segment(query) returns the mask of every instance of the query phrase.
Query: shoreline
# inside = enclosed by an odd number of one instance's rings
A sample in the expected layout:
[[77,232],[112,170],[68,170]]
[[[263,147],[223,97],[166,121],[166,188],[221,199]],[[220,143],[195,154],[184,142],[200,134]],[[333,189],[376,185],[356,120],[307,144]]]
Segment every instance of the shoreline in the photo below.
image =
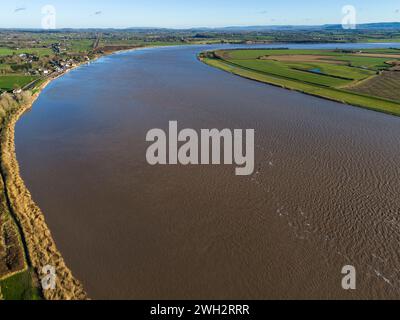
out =
[[[335,88],[329,88],[330,91],[340,92],[347,97],[338,98],[324,94],[298,88],[294,84],[296,81],[289,79],[284,79],[281,77],[261,73],[257,71],[248,69],[221,59],[213,59],[200,57],[200,55],[196,58],[201,62],[210,67],[238,76],[242,78],[261,83],[300,93],[330,101],[350,106],[394,116],[400,116],[399,104],[397,102],[387,99],[378,97],[366,96],[358,93],[352,92],[341,91]],[[386,103],[391,108],[377,108],[371,101],[377,102]],[[361,103],[354,101],[354,97],[360,97],[366,99],[372,100],[367,103],[368,102]],[[270,80],[260,79],[260,76],[270,77]],[[289,83],[285,84],[280,82],[282,79]],[[362,80],[365,81],[370,78]]]
[[[21,104],[15,112],[9,115],[8,119],[4,124],[4,135],[1,140],[1,171],[5,171],[5,188],[9,198],[13,215],[17,220],[21,227],[22,232],[21,237],[23,242],[25,242],[28,254],[27,260],[30,260],[35,273],[38,277],[43,276],[41,271],[44,266],[48,265],[52,265],[56,268],[57,276],[57,281],[56,290],[41,291],[45,299],[50,300],[79,300],[88,299],[87,293],[85,292],[82,284],[75,278],[63,259],[62,255],[58,250],[49,228],[46,223],[44,214],[41,210],[35,203],[21,176],[15,150],[15,126],[18,121],[25,113],[32,109],[35,102],[46,87],[53,81],[63,76],[69,72],[86,64],[94,62],[101,58],[109,55],[151,48],[156,48],[159,46],[149,47],[140,47],[104,53],[89,61],[77,65],[59,74],[49,77],[38,87],[29,102]],[[315,95],[320,98],[330,99]],[[15,273],[23,272],[25,269]]]
[[40,209],[35,203],[21,176],[15,150],[15,125],[24,113],[30,110],[44,88],[54,80],[65,74],[72,69],[70,69],[65,72],[47,80],[39,86],[38,91],[34,94],[29,102],[24,102],[20,106],[14,113],[10,114],[4,125],[3,132],[1,139],[1,169],[4,180],[6,194],[9,203],[12,216],[16,220],[21,233],[22,244],[27,257],[25,257],[25,264],[28,264],[22,272],[31,266],[38,278],[45,275],[42,272],[43,267],[50,265],[55,267],[56,271],[56,290],[44,290],[40,287],[39,289],[46,300],[66,299],[69,300],[82,300],[87,299],[87,295],[81,283],[73,277],[72,272],[69,270],[56,246],[55,242],[45,221],[44,215]]
[[6,275],[2,279],[7,279],[32,269],[35,276],[33,280],[37,282],[43,276],[42,269],[46,266],[53,266],[56,270],[56,290],[43,290],[41,286],[37,286],[45,300],[85,300],[89,299],[80,281],[73,276],[72,272],[66,264],[53,238],[50,230],[45,221],[45,216],[39,207],[34,201],[30,192],[21,176],[15,149],[15,126],[19,119],[30,110],[45,88],[53,81],[82,66],[90,64],[105,56],[148,48],[154,48],[145,46],[109,52],[105,52],[88,61],[83,62],[56,75],[51,75],[39,86],[35,90],[28,102],[20,103],[19,107],[8,115],[3,125],[0,141],[1,146],[0,169],[4,182],[5,196],[9,205],[10,213],[18,229],[22,249],[25,254],[24,258],[24,268]]
[[25,253],[24,268],[4,276],[2,279],[8,279],[16,275],[28,271],[31,267],[35,274],[36,281],[45,275],[42,272],[43,267],[50,265],[55,267],[56,271],[56,290],[44,290],[39,286],[42,296],[47,300],[86,300],[88,297],[80,281],[73,276],[71,270],[67,267],[46,223],[44,214],[34,201],[20,174],[20,170],[15,151],[15,126],[19,119],[27,112],[32,109],[34,104],[44,89],[53,81],[63,76],[73,70],[97,60],[102,57],[109,55],[104,53],[89,61],[81,63],[56,75],[50,76],[37,88],[29,101],[21,103],[17,109],[9,114],[3,125],[0,144],[1,148],[0,169],[4,182],[5,196],[9,205],[10,213],[18,228],[22,249]]
[[4,182],[5,196],[9,205],[10,213],[18,229],[22,249],[25,254],[24,258],[24,268],[6,275],[2,279],[7,279],[32,269],[35,277],[33,281],[37,282],[42,277],[46,275],[42,273],[43,267],[51,265],[56,268],[56,290],[44,290],[39,284],[38,288],[45,300],[85,300],[89,299],[80,281],[73,276],[72,272],[66,264],[53,238],[50,230],[45,221],[45,215],[34,201],[32,196],[21,176],[15,149],[15,127],[17,122],[26,112],[30,111],[44,89],[53,81],[80,67],[90,64],[104,57],[115,54],[153,47],[138,47],[102,53],[88,61],[83,62],[56,75],[51,75],[39,86],[35,90],[28,102],[20,103],[19,107],[8,115],[3,125],[0,141],[1,146],[0,169]]

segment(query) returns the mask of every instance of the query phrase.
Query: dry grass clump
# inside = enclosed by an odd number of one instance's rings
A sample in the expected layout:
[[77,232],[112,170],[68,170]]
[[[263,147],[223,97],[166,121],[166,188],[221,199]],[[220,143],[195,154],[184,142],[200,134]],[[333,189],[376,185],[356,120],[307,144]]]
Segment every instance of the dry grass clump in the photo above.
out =
[[[11,217],[6,198],[5,188],[2,175],[0,178],[0,279],[6,276],[22,270],[26,268],[25,259],[22,243],[21,243],[17,227]],[[10,94],[3,94],[0,98],[0,130],[2,130],[8,114],[9,114],[18,107],[18,101],[13,98]]]
[[5,93],[1,95],[0,100],[0,125],[2,125],[6,119],[7,115],[17,107],[17,101],[13,98],[11,94]]
[[26,268],[25,257],[23,248],[17,228],[9,213],[4,193],[4,185],[2,179],[0,179],[0,279],[11,274],[22,271]]
[[[42,293],[46,299],[57,300],[86,299],[87,297],[83,288],[79,281],[75,279],[69,269],[67,268],[61,255],[57,249],[49,229],[45,223],[44,216],[39,208],[34,202],[21,177],[15,153],[14,136],[15,125],[21,115],[30,108],[37,95],[32,96],[30,92],[25,92],[15,98],[7,94],[1,97],[0,108],[0,125],[1,131],[0,138],[1,148],[0,167],[8,197],[8,201],[10,205],[10,210],[22,230],[23,238],[32,266],[39,277],[43,276],[42,271],[43,267],[48,265],[55,266],[57,277],[55,290],[46,290]],[[6,259],[13,259],[12,256]]]

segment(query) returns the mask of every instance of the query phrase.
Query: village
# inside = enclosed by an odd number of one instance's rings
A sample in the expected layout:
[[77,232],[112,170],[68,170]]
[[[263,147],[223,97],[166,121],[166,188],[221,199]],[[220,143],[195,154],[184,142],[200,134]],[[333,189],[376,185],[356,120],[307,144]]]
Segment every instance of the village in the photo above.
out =
[[4,48],[0,50],[0,94],[11,93],[18,94],[25,90],[33,90],[48,78],[57,76],[83,63],[90,61],[95,56],[88,51],[74,53],[68,52],[68,48],[60,43],[50,43],[52,44],[40,47],[26,48],[21,48],[17,47],[11,48]]

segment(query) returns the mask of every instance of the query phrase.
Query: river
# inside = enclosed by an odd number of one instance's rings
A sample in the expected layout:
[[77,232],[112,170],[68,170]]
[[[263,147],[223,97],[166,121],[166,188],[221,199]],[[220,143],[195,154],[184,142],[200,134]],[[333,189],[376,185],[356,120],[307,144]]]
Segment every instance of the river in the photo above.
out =
[[[392,298],[400,298],[400,118],[333,102],[244,79],[204,65],[196,59],[196,53],[222,46],[188,46],[145,49],[120,53],[105,57],[70,72],[46,87],[30,111],[23,116],[16,126],[16,149],[22,175],[37,204],[41,207],[58,247],[75,276],[80,279],[92,299],[181,299]],[[146,161],[146,133],[153,128],[167,129],[169,120],[177,120],[180,128],[256,129],[256,170],[252,176],[235,177],[234,166],[149,166]],[[343,291],[341,268],[351,264],[357,269],[357,291]],[[395,44],[290,45],[294,48],[342,48],[391,47]]]

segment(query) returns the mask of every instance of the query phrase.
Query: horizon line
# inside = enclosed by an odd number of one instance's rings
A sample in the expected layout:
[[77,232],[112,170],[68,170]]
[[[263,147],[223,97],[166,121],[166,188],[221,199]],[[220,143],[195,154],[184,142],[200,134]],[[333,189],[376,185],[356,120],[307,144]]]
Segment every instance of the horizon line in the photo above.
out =
[[[257,25],[237,25],[215,26],[203,26],[181,27],[171,27],[143,26],[121,27],[63,27],[52,29],[45,29],[34,27],[0,27],[0,30],[32,30],[39,31],[37,30],[46,31],[71,30],[89,30],[93,29],[112,30],[121,30],[138,29],[161,30],[187,30],[208,29],[213,30],[235,28],[265,28],[288,27],[305,27],[309,28],[314,27],[339,26],[342,24],[338,23],[327,23],[325,24],[279,24]],[[400,25],[400,21],[390,21],[384,22],[365,22],[357,24],[357,26],[367,25],[382,24],[396,24]]]

